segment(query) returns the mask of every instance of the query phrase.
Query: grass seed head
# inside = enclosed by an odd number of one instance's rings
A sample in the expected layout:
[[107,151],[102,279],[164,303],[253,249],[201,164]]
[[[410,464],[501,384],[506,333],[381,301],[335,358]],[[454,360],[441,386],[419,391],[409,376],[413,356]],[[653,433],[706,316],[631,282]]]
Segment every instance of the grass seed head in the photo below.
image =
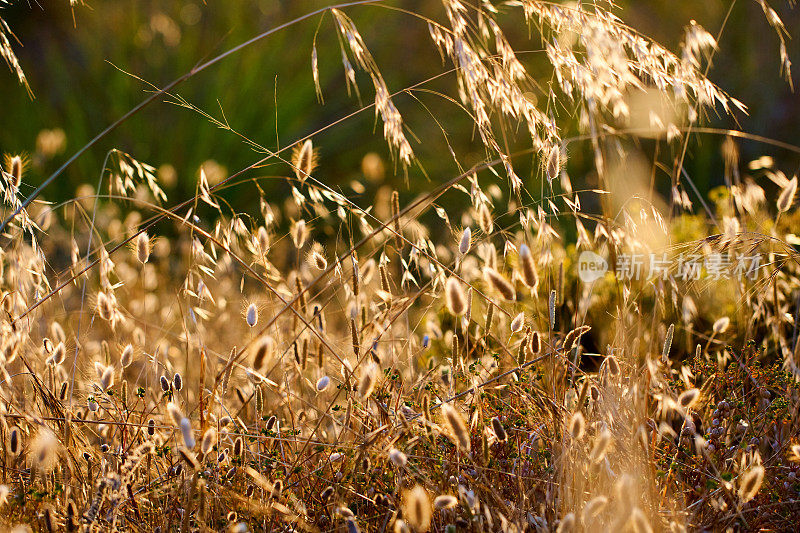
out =
[[432,515],[431,502],[427,491],[420,485],[415,485],[412,489],[405,491],[404,495],[403,510],[404,519],[417,531],[422,533],[427,532],[430,527]]
[[446,304],[451,314],[455,316],[462,316],[466,311],[466,298],[460,281],[454,277],[450,277],[447,281],[445,287]]

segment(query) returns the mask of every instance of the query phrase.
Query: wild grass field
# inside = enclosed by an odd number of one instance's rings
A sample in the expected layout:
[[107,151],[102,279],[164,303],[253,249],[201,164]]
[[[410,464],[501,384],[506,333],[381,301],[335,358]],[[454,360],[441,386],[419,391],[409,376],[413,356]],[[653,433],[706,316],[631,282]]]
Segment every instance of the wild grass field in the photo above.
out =
[[[420,2],[357,0],[335,5],[319,2],[232,45],[220,47],[164,80],[150,80],[115,61],[112,91],[124,80],[143,91],[93,138],[81,136],[85,123],[50,124],[26,150],[4,153],[0,231],[0,528],[13,531],[345,531],[349,532],[796,531],[800,507],[800,254],[800,212],[796,207],[800,144],[747,129],[749,107],[712,75],[726,36],[746,31],[737,11],[751,9],[778,67],[758,74],[793,89],[791,28],[766,0],[726,3],[721,26],[709,30],[688,18],[675,46],[662,45],[623,21],[623,10],[610,1],[574,2],[459,0]],[[148,160],[134,150],[181,143],[168,121],[157,121],[117,147],[108,140],[154,109],[166,109],[241,149],[246,165],[217,159],[214,142],[178,147],[176,156],[202,165]],[[278,118],[278,75],[247,70],[237,87],[236,57],[272,45],[286,48],[284,68],[305,85],[292,104],[297,123],[320,124],[288,139]],[[21,48],[37,45],[17,37],[0,0],[0,50],[8,67],[1,82],[46,110],[59,101],[27,78]],[[252,135],[225,111],[231,94],[260,80],[270,111],[253,117],[273,136]],[[432,52],[434,75],[398,86],[410,58]],[[75,35],[93,23],[91,2],[62,0]],[[198,104],[181,89],[208,78],[224,94],[212,107]],[[143,39],[174,39],[177,23],[167,16],[150,18]],[[686,167],[698,150],[717,153],[705,177],[691,174]],[[17,110],[0,108],[4,136],[24,129]],[[96,103],[75,89],[66,100],[89,114]],[[187,2],[181,20],[202,20],[206,5]],[[87,172],[66,195],[66,175],[78,164]],[[325,102],[330,92],[349,95],[350,109]],[[380,40],[405,43],[412,52],[387,53]],[[409,36],[381,34],[383,19]],[[222,81],[213,69],[230,64]],[[203,39],[189,28],[183,39]]]

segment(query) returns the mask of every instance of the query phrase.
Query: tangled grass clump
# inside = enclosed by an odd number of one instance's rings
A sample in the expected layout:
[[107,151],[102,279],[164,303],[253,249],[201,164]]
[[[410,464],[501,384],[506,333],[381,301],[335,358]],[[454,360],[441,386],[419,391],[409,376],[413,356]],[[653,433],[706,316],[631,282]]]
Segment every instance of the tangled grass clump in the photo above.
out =
[[[51,203],[42,196],[64,167],[27,195],[28,160],[10,155],[3,171],[0,346],[1,522],[5,525],[42,530],[229,531],[580,531],[793,530],[798,509],[799,337],[796,184],[772,158],[740,162],[738,143],[754,140],[749,134],[703,126],[705,114],[745,108],[706,77],[717,40],[692,21],[679,52],[671,52],[620,22],[610,3],[562,4],[525,0],[504,5],[443,0],[440,19],[392,10],[426,24],[436,49],[452,64],[453,94],[440,94],[471,118],[480,155],[451,153],[458,170],[415,198],[380,181],[388,166],[378,154],[366,154],[353,196],[326,183],[313,132],[284,149],[269,149],[200,110],[175,92],[183,76],[141,104],[164,97],[238,136],[260,155],[257,162],[230,175],[218,167],[199,168],[195,196],[170,204],[160,182],[166,173],[120,150],[110,150],[98,180],[66,203]],[[393,93],[348,11],[370,2],[353,2],[316,11],[337,33],[348,88],[368,79],[376,99],[352,114],[375,111],[398,173],[417,178],[425,169],[414,143],[423,145],[401,116],[400,98],[424,90],[425,83]],[[501,10],[517,11],[542,44],[554,80],[548,91],[532,77],[501,29]],[[681,164],[694,134],[720,143],[726,185],[702,198]],[[586,152],[595,185],[573,187],[569,156]],[[252,212],[236,212],[224,198],[229,187],[247,188],[260,200]],[[284,202],[263,192],[260,180],[285,181],[292,196]],[[555,108],[566,109],[578,119],[577,132],[556,120]],[[188,76],[273,33],[268,32],[194,69]],[[758,1],[782,39],[783,25],[765,1]],[[312,52],[313,81],[322,96],[316,42]],[[774,143],[795,159],[800,147]],[[585,275],[588,260],[603,267]],[[253,174],[270,164],[272,177]]]

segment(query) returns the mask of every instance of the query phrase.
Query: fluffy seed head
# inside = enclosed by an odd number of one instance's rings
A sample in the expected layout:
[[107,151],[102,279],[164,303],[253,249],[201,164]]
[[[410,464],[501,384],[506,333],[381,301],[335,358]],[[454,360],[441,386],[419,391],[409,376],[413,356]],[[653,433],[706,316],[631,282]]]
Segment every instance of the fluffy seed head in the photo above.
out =
[[326,258],[317,250],[312,250],[310,257],[310,262],[317,270],[323,271],[326,269],[328,264]]
[[524,312],[517,314],[511,322],[510,327],[512,333],[517,333],[521,331],[524,325]]
[[358,390],[359,394],[365,399],[371,395],[376,385],[380,371],[375,363],[370,363],[360,380],[359,379]]
[[462,316],[466,311],[466,298],[460,281],[454,277],[450,277],[447,281],[445,287],[446,304],[450,313],[456,316]]
[[529,349],[532,354],[538,354],[541,348],[541,344],[540,335],[538,331],[533,331],[530,340]]
[[149,259],[150,253],[150,241],[148,236],[146,232],[141,232],[138,236],[136,240],[136,256],[138,261],[143,264],[147,263]]
[[484,234],[488,235],[492,233],[493,229],[493,221],[491,212],[488,207],[483,203],[478,210],[478,220],[480,227]]
[[401,451],[395,448],[391,448],[388,454],[389,459],[392,463],[399,467],[404,467],[407,463],[407,458],[405,454]]
[[762,484],[765,471],[762,465],[756,465],[746,472],[742,477],[739,489],[739,496],[742,502],[744,503],[748,502],[754,498],[760,489]]
[[445,419],[445,423],[450,438],[463,452],[468,453],[470,449],[470,436],[466,424],[458,411],[448,403],[442,404],[442,411]]
[[166,408],[168,413],[176,425],[180,425],[182,420],[184,419],[183,414],[179,407],[173,402],[169,402]]
[[546,165],[546,174],[549,181],[551,182],[558,176],[561,169],[561,161],[560,146],[554,145],[549,148]]
[[133,348],[131,344],[127,344],[123,350],[120,359],[120,367],[125,368],[131,364],[133,355]]
[[581,336],[588,332],[592,327],[584,325],[574,329],[567,333],[564,340],[564,350],[569,351],[573,349],[577,344]]
[[323,376],[317,381],[316,385],[316,389],[318,392],[322,392],[326,390],[328,387],[330,383],[330,378],[327,376]]
[[30,457],[38,469],[48,472],[54,467],[57,459],[60,445],[58,439],[51,429],[42,427],[31,442],[30,453]]
[[306,240],[307,234],[305,221],[301,219],[301,220],[296,221],[292,229],[292,237],[294,245],[298,249],[302,248]]
[[498,417],[493,417],[491,420],[492,428],[498,441],[505,442],[507,439],[507,434],[502,424],[502,423]]
[[14,156],[11,160],[9,172],[11,174],[14,187],[18,189],[21,184],[23,171],[23,164],[21,156]]
[[183,383],[181,374],[176,372],[173,377],[172,385],[175,391],[181,391],[183,386]]
[[188,418],[182,418],[180,422],[180,428],[184,444],[186,448],[190,450],[194,448],[195,444],[195,440],[192,429],[191,422]]
[[728,328],[730,324],[730,319],[726,316],[720,318],[715,321],[712,327],[714,334],[721,334],[725,332]]
[[404,495],[403,516],[411,526],[420,532],[427,532],[430,526],[432,512],[430,499],[426,490],[420,485],[416,485],[411,489],[406,491]]
[[100,385],[103,390],[107,390],[113,385],[114,381],[114,366],[107,366],[104,370],[100,378]]
[[317,156],[313,146],[312,140],[310,138],[301,144],[296,145],[293,150],[291,162],[295,173],[298,178],[302,183],[310,176],[317,164]]
[[467,254],[470,248],[471,242],[471,231],[469,227],[466,227],[463,232],[459,244],[459,252],[463,255]]
[[216,443],[217,437],[217,433],[215,428],[209,428],[204,434],[201,443],[201,452],[206,455],[213,447]]
[[21,430],[17,427],[13,427],[10,432],[8,445],[8,449],[9,453],[16,456],[20,453],[21,449]]
[[66,350],[65,346],[63,342],[59,342],[53,351],[52,356],[51,355],[52,360],[55,365],[60,365],[64,362],[66,355]]
[[258,318],[258,311],[256,306],[253,302],[248,307],[246,311],[246,321],[249,327],[253,327],[257,324]]
[[594,463],[600,463],[605,457],[612,440],[612,433],[605,427],[596,438],[592,449],[590,453],[590,460]]
[[695,388],[687,390],[680,394],[678,398],[678,402],[680,406],[684,408],[688,408],[692,406],[698,398],[700,394],[699,390]]
[[580,411],[576,411],[571,417],[569,421],[569,432],[571,436],[574,440],[579,440],[583,437],[585,429],[585,421],[584,417]]
[[594,518],[601,513],[608,503],[608,498],[604,496],[597,496],[589,501],[585,506],[582,513],[582,521],[586,527],[587,526],[592,523]]
[[795,195],[797,190],[798,180],[797,176],[794,176],[786,185],[783,189],[777,201],[777,210],[782,213],[788,211],[794,201]]
[[538,276],[534,260],[531,252],[529,248],[526,244],[521,244],[519,251],[519,263],[521,278],[524,284],[531,289],[535,290],[538,285]]
[[458,500],[455,496],[447,494],[437,496],[434,500],[433,505],[436,510],[450,509],[456,507],[458,504]]
[[561,520],[557,529],[556,528],[557,533],[570,533],[575,531],[575,522],[576,522],[574,513],[570,512],[564,516]]
[[516,294],[513,285],[506,280],[502,275],[492,268],[486,266],[483,270],[485,279],[493,288],[497,292],[504,298],[507,300],[515,300]]

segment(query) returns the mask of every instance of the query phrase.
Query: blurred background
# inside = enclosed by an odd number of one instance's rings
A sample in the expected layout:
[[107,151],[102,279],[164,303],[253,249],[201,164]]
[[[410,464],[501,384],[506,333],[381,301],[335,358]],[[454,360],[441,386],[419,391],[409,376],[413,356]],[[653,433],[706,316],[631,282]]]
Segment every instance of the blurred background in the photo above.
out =
[[[28,152],[31,162],[23,190],[31,190],[81,146],[147,96],[151,87],[122,70],[161,87],[204,61],[272,27],[330,4],[321,0],[161,1],[115,2],[90,1],[71,10],[67,0],[17,3],[0,12],[19,40],[14,47],[36,97],[32,100],[4,65],[0,70],[0,153]],[[176,94],[218,119],[223,114],[232,128],[269,149],[284,147],[371,102],[375,94],[367,78],[359,74],[360,98],[347,92],[335,27],[331,15],[318,15],[271,36],[226,59],[179,86]],[[382,135],[382,125],[369,110],[313,138],[322,158],[317,177],[353,197],[372,198],[380,183],[403,189],[408,196],[453,176],[460,168],[448,154],[440,125],[464,168],[484,157],[468,118],[458,107],[430,91],[401,95],[395,100],[415,140],[413,146],[425,169],[411,168],[407,176],[393,165]],[[45,192],[48,200],[71,198],[80,184],[97,181],[107,151],[116,147],[158,168],[171,204],[194,194],[198,168],[204,164],[212,183],[260,158],[236,135],[219,129],[196,112],[158,101],[121,126],[76,162]],[[737,128],[794,144],[800,139],[800,100],[779,73],[778,40],[757,2],[747,0],[734,4],[709,78],[749,107],[749,116],[707,118],[710,125]],[[441,3],[435,0],[395,0],[376,5],[347,8],[385,76],[390,91],[403,89],[449,69],[431,43],[426,23],[392,8],[411,8],[441,21]],[[677,51],[685,26],[693,19],[716,36],[731,4],[728,0],[683,1],[620,1],[619,16],[632,27]],[[547,85],[551,73],[540,51],[544,44],[535,31],[529,34],[519,8],[503,8],[502,25],[532,76]],[[704,191],[723,182],[719,137],[694,137],[685,166]],[[786,174],[796,173],[798,160],[764,145],[742,142],[743,160],[771,153],[784,162]],[[791,32],[800,27],[800,11],[782,0],[772,3]],[[324,106],[316,100],[310,60],[316,33]],[[570,152],[570,174],[576,182],[589,171],[591,160],[576,150]],[[225,192],[226,199],[246,210],[254,198],[250,186],[239,186]],[[428,90],[456,94],[455,77],[445,76],[425,85]],[[244,178],[289,174],[288,166],[277,164],[247,173]],[[284,180],[265,180],[260,183],[268,194],[290,196]],[[535,163],[519,162],[523,178],[538,191]],[[568,114],[557,117],[567,136],[577,131]],[[789,40],[790,60],[800,68],[800,46]],[[367,187],[351,187],[354,179]]]

